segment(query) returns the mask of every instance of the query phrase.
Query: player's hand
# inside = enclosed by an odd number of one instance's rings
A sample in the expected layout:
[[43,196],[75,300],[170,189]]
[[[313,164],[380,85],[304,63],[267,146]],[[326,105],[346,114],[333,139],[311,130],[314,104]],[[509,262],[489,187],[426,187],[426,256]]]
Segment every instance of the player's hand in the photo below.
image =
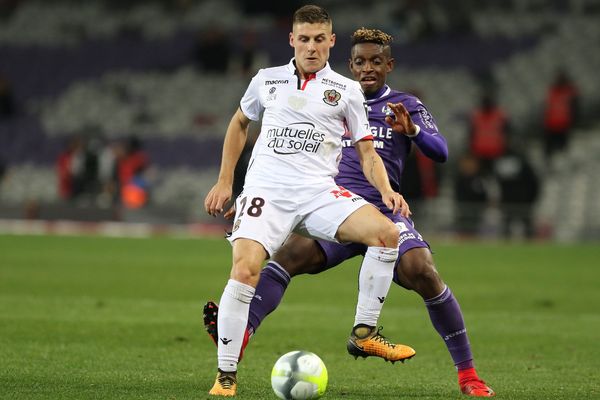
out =
[[224,217],[224,218],[230,220],[234,218],[236,211],[236,205],[234,204],[225,212]]
[[394,117],[388,115],[385,119],[386,123],[390,125],[393,131],[407,135],[415,135],[417,128],[413,121],[408,112],[402,103],[387,103],[388,107],[393,111]]
[[232,194],[232,186],[221,182],[217,182],[209,192],[205,199],[204,205],[207,213],[215,218],[218,214],[222,213],[225,205],[231,198]]
[[393,191],[382,194],[382,199],[384,203],[387,207],[393,211],[393,214],[397,214],[399,212],[403,217],[408,218],[412,214],[410,210],[409,206],[402,195]]

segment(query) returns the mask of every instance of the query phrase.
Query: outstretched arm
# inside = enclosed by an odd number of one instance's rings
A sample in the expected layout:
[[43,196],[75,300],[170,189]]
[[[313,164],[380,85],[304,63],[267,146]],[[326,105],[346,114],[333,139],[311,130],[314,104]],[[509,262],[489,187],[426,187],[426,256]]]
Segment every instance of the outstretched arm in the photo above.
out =
[[411,214],[408,205],[402,196],[398,193],[394,191],[391,187],[385,166],[381,158],[375,150],[372,140],[361,140],[355,143],[355,148],[358,154],[363,172],[367,179],[381,194],[384,204],[396,214],[400,211],[402,216],[407,217]]
[[402,103],[388,103],[388,105],[393,112],[395,117],[387,116],[386,121],[392,128],[396,132],[403,134],[411,138],[412,140],[426,156],[437,162],[445,162],[448,157],[448,150],[445,138],[437,132],[431,133],[420,126],[415,124],[411,116]]
[[229,124],[224,141],[223,151],[220,171],[217,183],[211,189],[205,199],[204,205],[208,214],[215,216],[221,213],[226,203],[231,199],[234,171],[243,149],[246,141],[248,126],[250,121],[239,108],[233,116]]

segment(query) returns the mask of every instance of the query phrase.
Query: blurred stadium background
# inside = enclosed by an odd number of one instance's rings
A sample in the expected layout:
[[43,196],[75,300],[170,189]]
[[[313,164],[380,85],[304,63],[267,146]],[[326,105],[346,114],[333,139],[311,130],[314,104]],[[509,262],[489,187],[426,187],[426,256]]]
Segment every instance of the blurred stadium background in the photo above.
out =
[[[0,232],[68,229],[124,229],[122,223],[135,223],[129,233],[163,232],[204,232],[225,221],[208,219],[201,204],[217,176],[225,128],[248,82],[258,68],[286,63],[293,54],[287,43],[291,13],[300,3],[296,1],[192,0],[152,1],[114,0],[66,1],[2,0],[0,8]],[[329,0],[316,2],[331,11],[338,40],[330,61],[335,70],[348,75],[349,34],[360,26],[376,27],[393,34],[396,69],[389,79],[390,86],[418,94],[431,111],[449,144],[451,161],[436,169],[417,157],[406,173],[404,190],[414,206],[418,227],[424,234],[527,238],[526,219],[503,227],[503,213],[532,215],[532,238],[562,241],[597,240],[600,236],[600,186],[593,183],[600,168],[600,0],[427,1],[371,1]],[[461,176],[460,160],[469,153],[470,117],[483,95],[491,93],[510,120],[509,142],[522,158],[517,161],[501,157],[477,178],[484,189],[485,197],[470,200],[457,193]],[[578,109],[567,147],[548,156],[543,148],[545,94],[559,71],[565,71],[579,91]],[[537,185],[539,189],[528,204],[506,205],[506,193],[517,193]],[[524,159],[536,174],[526,180],[501,182]]]
[[[258,68],[286,63],[293,54],[287,43],[291,12],[301,4],[297,1],[193,0],[0,0],[0,361],[0,398],[15,399],[151,399],[204,398],[214,375],[214,347],[203,332],[200,316],[203,303],[220,295],[231,258],[229,243],[219,237],[186,240],[163,236],[144,239],[88,237],[85,233],[132,236],[222,234],[227,221],[207,218],[201,203],[217,177],[225,128],[247,84]],[[395,35],[396,70],[388,77],[392,87],[418,94],[431,111],[450,146],[450,161],[436,168],[415,154],[408,166],[402,191],[410,199],[418,229],[432,242],[437,264],[464,309],[480,372],[503,399],[555,399],[598,398],[600,307],[599,281],[600,187],[594,183],[600,167],[600,0],[369,0],[314,0],[331,11],[338,40],[330,61],[335,70],[346,75],[350,33],[360,26],[377,27]],[[459,398],[454,369],[417,296],[393,288],[381,321],[390,337],[413,345],[420,352],[415,362],[380,368],[381,360],[352,361],[343,350],[354,312],[358,258],[317,278],[297,277],[271,322],[264,324],[245,357],[240,398],[272,398],[268,375],[275,360],[290,349],[305,348],[322,355],[331,373],[327,397],[351,399],[413,397],[423,399]],[[508,150],[492,162],[480,164],[470,155],[471,119],[483,96],[491,94],[510,121]],[[545,151],[544,111],[548,90],[559,71],[565,71],[578,91],[577,112],[566,147],[550,154]],[[444,241],[448,238],[505,238],[518,240],[532,238],[545,243]],[[507,214],[522,217],[506,226],[502,217]],[[12,234],[67,233],[74,236]],[[533,225],[528,237],[527,216]]]

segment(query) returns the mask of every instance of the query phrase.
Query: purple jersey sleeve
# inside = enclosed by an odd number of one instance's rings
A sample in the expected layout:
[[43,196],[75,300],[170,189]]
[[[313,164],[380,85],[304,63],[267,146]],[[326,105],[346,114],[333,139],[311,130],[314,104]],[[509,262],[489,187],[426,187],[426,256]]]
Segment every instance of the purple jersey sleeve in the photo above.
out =
[[[413,141],[425,155],[438,162],[445,161],[448,155],[446,142],[443,136],[439,133],[433,118],[422,103],[413,95],[392,90],[388,90],[386,94],[378,98],[367,100],[369,122],[375,148],[382,159],[386,168],[392,188],[400,192],[402,172]],[[371,203],[379,207],[381,212],[391,217],[391,212],[382,201],[380,193],[370,184],[364,175],[356,152],[349,137],[343,139],[343,152],[339,167],[339,173],[336,179],[337,184],[342,186],[361,196]],[[402,102],[411,116],[415,124],[419,125],[421,132],[412,140],[405,135],[392,131],[391,127],[385,122],[385,117],[392,112],[387,105],[388,102],[393,103]]]
[[428,157],[437,162],[445,162],[448,157],[448,148],[445,138],[439,132],[437,126],[433,117],[419,99],[413,96],[407,95],[407,98],[401,102],[405,105],[414,123],[420,127],[420,132],[417,136],[413,138],[413,141],[422,152]]

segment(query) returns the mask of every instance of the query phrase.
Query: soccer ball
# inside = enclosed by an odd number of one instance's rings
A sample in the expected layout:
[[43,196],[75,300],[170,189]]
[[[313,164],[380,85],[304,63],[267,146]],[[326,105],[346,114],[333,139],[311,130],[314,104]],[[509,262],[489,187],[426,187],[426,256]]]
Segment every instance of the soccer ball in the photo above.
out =
[[280,399],[289,400],[301,400],[316,399],[323,395],[326,389],[328,380],[327,370],[323,362],[316,354],[306,351],[292,351],[281,356],[277,361],[272,369],[271,380],[272,387],[275,393]]

